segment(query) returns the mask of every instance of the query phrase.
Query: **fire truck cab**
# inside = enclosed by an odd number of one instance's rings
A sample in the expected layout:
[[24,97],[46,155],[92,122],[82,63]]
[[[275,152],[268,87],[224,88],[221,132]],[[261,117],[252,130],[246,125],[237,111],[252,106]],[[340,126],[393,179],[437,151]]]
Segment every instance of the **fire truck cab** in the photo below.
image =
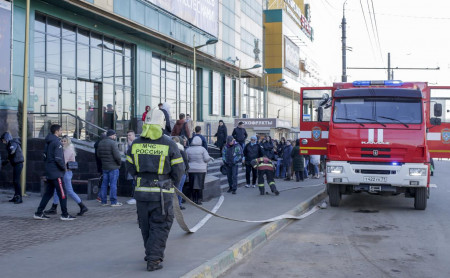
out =
[[430,86],[425,82],[405,82],[389,80],[390,81],[356,81],[352,83],[334,83],[332,87],[314,87],[302,88],[300,98],[301,109],[300,130],[300,153],[304,155],[326,155],[325,180],[331,206],[339,206],[343,194],[365,192],[382,195],[394,195],[403,193],[407,197],[414,198],[414,208],[420,210],[426,209],[427,201],[430,195],[430,167],[433,157],[438,158],[448,157],[450,153],[450,87],[442,86]]

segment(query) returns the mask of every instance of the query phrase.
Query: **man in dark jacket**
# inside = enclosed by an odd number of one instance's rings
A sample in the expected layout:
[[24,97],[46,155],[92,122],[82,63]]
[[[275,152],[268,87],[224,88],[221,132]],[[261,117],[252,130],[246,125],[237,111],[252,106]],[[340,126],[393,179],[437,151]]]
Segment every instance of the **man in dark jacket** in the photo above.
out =
[[14,202],[14,204],[18,204],[22,203],[22,199],[20,179],[21,173],[22,172],[24,159],[21,147],[21,142],[17,139],[13,139],[9,132],[5,132],[1,137],[2,142],[6,145],[8,155],[8,159],[2,162],[2,166],[6,165],[9,161],[13,168],[13,182],[15,193],[13,197],[9,202]]
[[232,135],[235,140],[240,144],[242,149],[244,148],[245,144],[245,140],[246,140],[248,136],[246,131],[244,127],[243,128],[244,123],[243,122],[239,122],[237,127],[235,128],[234,129]]
[[249,188],[250,186],[250,173],[252,173],[252,187],[254,188],[256,187],[257,173],[257,169],[253,167],[252,168],[251,161],[257,158],[262,157],[262,150],[259,144],[257,144],[257,140],[256,136],[252,136],[251,139],[250,143],[248,143],[245,147],[243,152],[244,156],[244,161],[246,168],[246,183],[245,187]]
[[[103,181],[102,169],[102,165],[101,160],[97,155],[98,150],[98,146],[101,140],[105,139],[106,137],[106,132],[102,132],[100,136],[94,145],[94,152],[96,161],[97,171],[100,175],[100,178],[98,183],[98,187],[101,188],[101,185]],[[98,190],[97,201],[100,202],[101,202],[101,190]]]
[[196,126],[195,128],[195,132],[193,134],[192,138],[189,139],[189,144],[192,144],[192,141],[195,136],[201,137],[200,138],[202,142],[202,146],[208,151],[208,148],[206,139],[201,133],[201,128],[200,126]]
[[171,135],[172,136],[185,136],[186,138],[190,138],[190,132],[187,123],[185,119],[185,114],[183,113],[182,112],[179,116],[179,120],[177,120],[175,125],[172,130]]
[[47,186],[38,208],[33,219],[44,220],[50,219],[43,212],[49,200],[53,197],[55,190],[58,196],[62,212],[60,219],[63,220],[73,220],[76,218],[68,214],[67,207],[67,196],[63,181],[63,177],[66,170],[63,148],[59,138],[61,136],[62,132],[61,126],[55,124],[50,127],[50,132],[45,139],[44,159],[47,182]]
[[165,120],[164,115],[160,110],[154,109],[150,117],[147,118],[143,126],[143,131],[140,137],[133,142],[127,153],[127,169],[132,176],[137,176],[137,183],[135,191],[135,196],[139,225],[144,243],[147,266],[147,271],[153,271],[163,268],[162,263],[167,240],[173,221],[173,202],[174,186],[178,185],[185,171],[184,161],[176,144],[169,137],[164,135],[162,130],[165,125]]
[[238,164],[240,164],[242,159],[242,151],[241,147],[239,143],[235,142],[235,139],[231,136],[227,136],[227,143],[222,152],[222,159],[227,169],[227,176],[229,187],[228,193],[236,194],[237,186],[238,168]]
[[103,180],[101,187],[101,200],[102,206],[107,206],[107,189],[110,185],[110,196],[111,206],[115,207],[122,206],[123,203],[117,202],[117,183],[119,176],[119,170],[121,163],[121,158],[120,153],[116,139],[116,132],[110,128],[105,135],[108,137],[100,141],[98,146],[97,155],[102,162]]

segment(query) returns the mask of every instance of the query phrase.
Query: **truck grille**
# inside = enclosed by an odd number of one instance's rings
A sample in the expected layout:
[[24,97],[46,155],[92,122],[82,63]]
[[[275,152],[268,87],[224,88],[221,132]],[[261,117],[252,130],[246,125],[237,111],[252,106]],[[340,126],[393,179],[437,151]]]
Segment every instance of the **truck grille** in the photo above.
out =
[[360,171],[356,170],[357,173],[366,174],[375,174],[386,175],[395,174],[396,172],[397,171],[387,170],[379,170],[363,169],[358,170]]

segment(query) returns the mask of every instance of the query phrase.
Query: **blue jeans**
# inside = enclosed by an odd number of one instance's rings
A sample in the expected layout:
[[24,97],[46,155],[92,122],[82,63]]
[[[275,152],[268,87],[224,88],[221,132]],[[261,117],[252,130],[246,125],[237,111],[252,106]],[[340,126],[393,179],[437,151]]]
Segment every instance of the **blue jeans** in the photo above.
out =
[[[180,183],[177,188],[182,192],[183,188],[186,178],[186,174],[184,174],[181,179],[180,182]],[[180,195],[177,195],[179,203],[180,207],[181,206],[181,202],[182,198]]]
[[[81,200],[79,196],[74,192],[73,187],[71,181],[73,176],[73,172],[71,171],[66,171],[64,176],[63,179],[64,183],[64,187],[66,191],[66,194],[72,198],[77,204],[81,203]],[[57,204],[59,203],[59,199],[55,189],[53,200],[53,204]]]
[[316,177],[319,173],[319,169],[318,165],[314,165],[314,174]]
[[305,163],[304,176],[306,178],[308,178],[309,175],[308,170],[309,160],[305,159]]
[[117,183],[119,175],[119,169],[114,169],[116,170],[103,170],[103,181],[101,187],[101,203],[106,205],[107,201],[107,192],[108,184],[110,187],[110,198],[111,204],[116,204],[117,202]]
[[228,170],[227,175],[228,182],[229,186],[229,189],[232,191],[236,191],[237,189],[238,165],[228,165],[227,170]]
[[[281,158],[277,158],[276,174],[275,176],[276,178],[280,178],[280,172],[281,166],[283,159]],[[283,175],[282,177],[284,177]]]
[[290,176],[290,165],[281,165],[281,178],[290,178],[291,174]]

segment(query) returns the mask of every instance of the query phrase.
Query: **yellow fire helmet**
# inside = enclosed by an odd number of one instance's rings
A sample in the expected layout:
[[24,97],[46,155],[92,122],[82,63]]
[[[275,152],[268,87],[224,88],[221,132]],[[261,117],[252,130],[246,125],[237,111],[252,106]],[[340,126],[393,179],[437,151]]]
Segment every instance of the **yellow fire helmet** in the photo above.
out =
[[148,138],[154,140],[159,139],[162,135],[163,134],[162,130],[165,128],[166,122],[164,114],[159,108],[155,108],[151,110],[151,113],[147,113],[147,115],[143,126],[143,130],[141,134],[142,137]]

